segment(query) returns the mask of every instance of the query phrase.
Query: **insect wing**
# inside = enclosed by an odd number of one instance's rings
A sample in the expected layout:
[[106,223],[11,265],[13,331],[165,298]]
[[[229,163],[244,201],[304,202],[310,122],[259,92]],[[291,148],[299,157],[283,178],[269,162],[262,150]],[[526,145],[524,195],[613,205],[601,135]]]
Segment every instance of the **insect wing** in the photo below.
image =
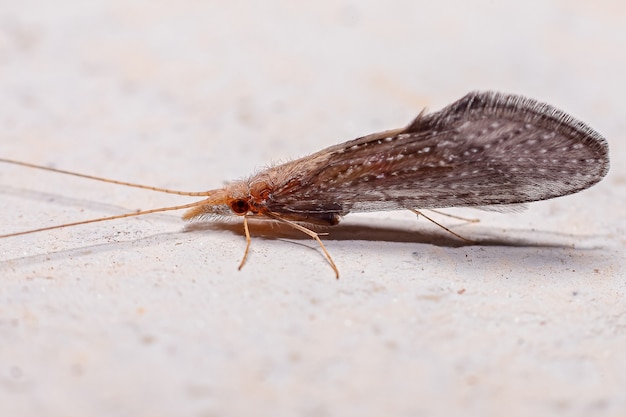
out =
[[357,211],[377,211],[410,208],[434,208],[458,206],[481,206],[515,204],[547,199],[577,192],[597,183],[608,172],[608,146],[601,136],[583,123],[551,106],[518,96],[479,92],[470,94],[438,112],[419,116],[406,128],[371,135],[328,148],[310,156],[287,164],[284,168],[293,171],[291,164],[302,168],[293,174],[288,182],[278,183],[267,208],[273,212],[307,215],[330,213],[341,215]]

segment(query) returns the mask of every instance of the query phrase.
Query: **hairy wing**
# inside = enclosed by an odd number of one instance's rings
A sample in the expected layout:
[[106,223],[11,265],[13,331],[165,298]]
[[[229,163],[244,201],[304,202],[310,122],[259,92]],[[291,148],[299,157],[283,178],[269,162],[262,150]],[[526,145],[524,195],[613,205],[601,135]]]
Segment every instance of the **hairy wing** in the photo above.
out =
[[487,92],[474,92],[438,112],[418,116],[407,128],[374,134],[325,149],[312,155],[269,170],[283,170],[285,175],[276,180],[274,191],[267,202],[268,209],[278,213],[333,213],[340,216],[352,211],[374,211],[407,208],[434,208],[458,206],[481,206],[515,204],[547,199],[577,192],[597,183],[608,171],[608,146],[601,136],[583,123],[549,105],[519,96]]

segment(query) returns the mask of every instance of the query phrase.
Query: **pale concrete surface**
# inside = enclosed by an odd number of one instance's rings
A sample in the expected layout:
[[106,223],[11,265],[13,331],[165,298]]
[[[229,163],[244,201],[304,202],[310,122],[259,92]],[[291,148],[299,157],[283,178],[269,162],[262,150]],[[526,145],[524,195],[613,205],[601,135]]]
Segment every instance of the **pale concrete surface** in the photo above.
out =
[[[343,275],[337,282],[314,242],[293,232],[252,225],[253,247],[245,269],[236,271],[245,246],[241,224],[211,225],[186,232],[176,214],[165,214],[0,240],[0,416],[295,416],[543,415],[626,416],[625,136],[626,10],[623,2],[513,1],[258,2],[3,1],[0,13],[0,156],[130,181],[180,189],[202,190],[221,186],[222,181],[246,175],[270,162],[302,155],[360,135],[405,124],[425,106],[435,110],[477,88],[520,93],[552,103],[588,122],[609,139],[613,168],[602,184],[577,195],[532,205],[525,213],[505,214],[455,210],[482,219],[478,226],[440,219],[468,237],[484,239],[484,245],[466,246],[410,213],[380,213],[348,217],[324,239]],[[2,165],[0,169],[1,233],[190,200]]]

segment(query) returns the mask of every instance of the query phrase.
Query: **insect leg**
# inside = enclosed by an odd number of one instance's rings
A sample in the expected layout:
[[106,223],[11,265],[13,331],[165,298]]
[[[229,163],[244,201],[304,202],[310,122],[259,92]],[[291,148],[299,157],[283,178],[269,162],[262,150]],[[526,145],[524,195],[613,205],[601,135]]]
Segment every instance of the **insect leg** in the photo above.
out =
[[319,237],[319,234],[297,223],[280,217],[272,213],[264,213],[264,214],[280,222],[285,223],[294,228],[304,233],[312,238],[317,241],[324,253],[327,259],[335,273],[338,280],[339,276],[339,271],[332,258]]
[[249,250],[251,242],[251,238],[247,219],[247,215],[244,215],[243,219],[245,235],[246,237],[246,246],[244,254],[242,259],[238,268],[238,270],[241,270],[245,263]]
[[476,223],[480,222],[480,219],[468,218],[463,217],[454,215],[437,210],[431,209],[427,209],[430,211],[438,214],[444,216],[463,221],[470,223]]
[[407,209],[411,211],[414,213],[419,216],[421,215],[422,216],[431,222],[460,239],[469,243],[476,243],[476,242],[470,239],[464,237],[454,232],[448,228],[437,222],[431,218],[427,216],[422,212],[414,209]]

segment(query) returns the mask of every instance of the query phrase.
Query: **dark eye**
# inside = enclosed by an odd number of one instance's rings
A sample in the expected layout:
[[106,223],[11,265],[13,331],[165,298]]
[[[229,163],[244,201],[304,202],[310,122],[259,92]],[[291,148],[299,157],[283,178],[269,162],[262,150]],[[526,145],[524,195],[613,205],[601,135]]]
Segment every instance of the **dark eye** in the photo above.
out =
[[232,211],[239,215],[247,213],[249,211],[249,207],[248,202],[242,199],[236,199],[238,200],[233,200],[230,204],[230,209],[231,207]]

